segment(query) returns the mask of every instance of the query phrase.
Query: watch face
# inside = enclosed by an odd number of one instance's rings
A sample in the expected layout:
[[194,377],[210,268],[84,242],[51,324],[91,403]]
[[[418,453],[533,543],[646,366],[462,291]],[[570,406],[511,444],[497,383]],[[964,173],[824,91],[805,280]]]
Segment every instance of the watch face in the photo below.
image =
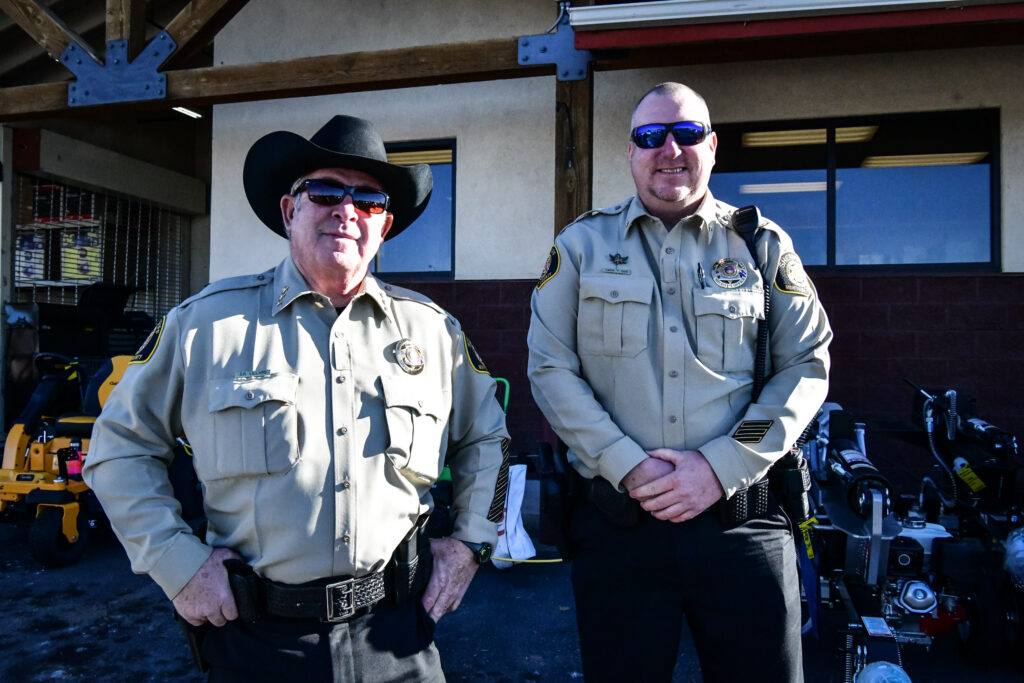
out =
[[478,563],[482,564],[486,562],[490,559],[492,552],[492,548],[490,544],[484,543],[485,544],[480,544],[476,554]]
[[491,545],[487,543],[474,543],[466,541],[462,542],[473,552],[474,558],[478,564],[485,564],[491,557],[493,549]]

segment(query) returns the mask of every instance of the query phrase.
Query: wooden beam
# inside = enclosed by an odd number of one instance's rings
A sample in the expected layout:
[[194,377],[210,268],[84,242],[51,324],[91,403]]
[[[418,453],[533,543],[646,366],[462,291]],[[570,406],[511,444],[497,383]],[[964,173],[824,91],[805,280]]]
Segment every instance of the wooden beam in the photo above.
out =
[[145,45],[145,38],[146,4],[145,0],[106,0],[106,42],[125,40],[127,44],[126,56],[129,60],[133,60]]
[[67,83],[56,83],[0,89],[0,120],[12,120],[74,113],[92,114],[111,108],[140,110],[166,109],[170,107],[248,101],[432,85],[439,84],[551,75],[555,68],[554,64],[519,66],[517,58],[517,37],[472,42],[312,57],[283,61],[167,72],[167,98],[160,100],[72,109],[67,102]]
[[585,79],[577,81],[556,81],[555,192],[554,231],[555,237],[567,225],[592,207],[593,147],[593,74],[589,72]]
[[177,50],[164,65],[167,70],[182,66],[214,38],[217,32],[247,4],[248,0],[191,0],[166,27],[166,31],[177,45]]
[[102,61],[90,46],[72,31],[44,4],[39,0],[0,0],[0,8],[25,31],[54,59],[58,59],[71,42],[76,42],[98,61]]

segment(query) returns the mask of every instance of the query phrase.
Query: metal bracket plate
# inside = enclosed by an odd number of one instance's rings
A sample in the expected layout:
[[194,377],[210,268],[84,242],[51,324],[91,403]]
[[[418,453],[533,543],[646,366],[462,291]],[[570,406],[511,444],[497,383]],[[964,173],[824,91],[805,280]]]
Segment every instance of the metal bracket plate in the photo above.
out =
[[161,99],[166,97],[166,75],[156,71],[176,49],[176,43],[166,31],[156,35],[132,62],[127,59],[127,40],[118,40],[107,42],[105,64],[100,64],[83,48],[75,42],[69,43],[59,61],[77,77],[68,87],[68,106],[73,107]]
[[587,77],[589,63],[594,60],[591,51],[575,49],[574,32],[570,24],[570,16],[564,11],[556,24],[556,32],[521,37],[518,42],[518,64],[525,65],[554,63],[556,67],[556,78],[561,81],[581,80]]

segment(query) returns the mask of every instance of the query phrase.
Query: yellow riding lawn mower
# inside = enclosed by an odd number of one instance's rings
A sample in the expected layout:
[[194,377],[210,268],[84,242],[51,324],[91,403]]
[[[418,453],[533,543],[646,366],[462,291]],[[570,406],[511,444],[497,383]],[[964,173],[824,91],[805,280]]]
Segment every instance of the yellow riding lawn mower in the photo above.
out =
[[107,397],[127,366],[130,356],[116,356],[108,360],[88,377],[77,359],[53,353],[38,353],[33,360],[40,379],[26,405],[7,434],[0,471],[0,520],[30,525],[28,538],[32,557],[47,567],[65,566],[76,562],[82,555],[93,531],[104,519],[103,512],[94,495],[82,480],[81,470],[88,453],[92,427]]

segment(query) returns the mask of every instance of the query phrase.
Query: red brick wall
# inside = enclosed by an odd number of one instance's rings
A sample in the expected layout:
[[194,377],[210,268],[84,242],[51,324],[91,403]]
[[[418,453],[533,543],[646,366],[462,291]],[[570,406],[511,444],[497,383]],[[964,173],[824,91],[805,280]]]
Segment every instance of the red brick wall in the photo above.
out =
[[[882,468],[887,461],[914,469],[928,466],[928,456],[919,443],[909,443],[901,430],[909,424],[914,390],[903,381],[905,377],[930,390],[941,391],[952,388],[976,397],[980,417],[1024,439],[1024,275],[948,275],[866,276],[820,275],[812,276],[832,323],[835,337],[832,347],[832,378],[829,398],[868,423],[868,454]],[[526,374],[526,332],[529,322],[529,299],[535,281],[416,282],[409,286],[431,297],[458,318],[493,374],[510,380],[511,392],[508,420],[515,452],[530,453],[545,433],[542,417],[533,403]]]

